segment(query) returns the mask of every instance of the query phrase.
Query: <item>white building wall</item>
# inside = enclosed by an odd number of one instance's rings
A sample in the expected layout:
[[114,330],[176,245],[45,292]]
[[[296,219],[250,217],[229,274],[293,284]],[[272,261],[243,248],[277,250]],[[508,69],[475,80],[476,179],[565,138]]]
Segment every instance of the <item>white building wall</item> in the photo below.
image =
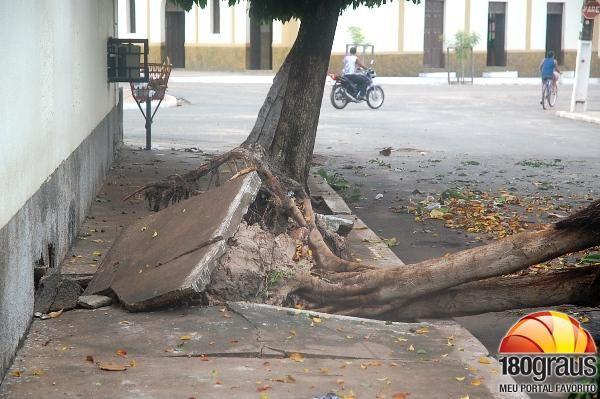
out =
[[444,19],[444,47],[448,46],[454,43],[455,34],[460,31],[464,31],[465,19],[465,0],[445,0]]
[[29,0],[29,1],[0,1],[0,37],[12,39],[1,41],[0,58],[11,62],[0,74],[0,82],[4,95],[0,96],[0,190],[0,227],[6,224],[41,185],[78,146],[116,104],[116,89],[114,84],[107,83],[106,59],[107,37],[116,35],[113,16],[112,0],[78,1]]
[[[118,37],[123,38],[146,38],[147,36],[148,23],[147,16],[148,0],[118,0]],[[135,14],[136,32],[130,32],[130,15],[129,2],[135,2]]]
[[394,1],[372,9],[364,6],[360,7],[355,10],[351,9],[346,10],[339,18],[335,37],[333,45],[333,52],[345,52],[345,48],[346,44],[351,42],[351,36],[348,31],[349,26],[357,26],[361,28],[367,42],[374,45],[376,52],[388,52],[397,51],[398,47],[398,18],[399,14],[398,7],[398,2]]
[[[563,11],[563,50],[576,50],[580,28],[581,12],[583,0],[567,0],[554,2],[564,2]],[[532,33],[531,46],[532,50],[545,50],[546,42],[546,30],[547,26],[546,22],[547,8],[547,3],[553,1],[543,0],[538,0],[533,2],[532,9],[532,22],[531,29]]]
[[405,52],[422,52],[424,47],[424,28],[425,8],[424,1],[417,5],[413,4],[410,2],[406,2],[405,7],[405,13],[404,24],[405,28],[404,35],[404,45],[403,47]]
[[249,20],[247,8],[248,8],[248,4],[246,0],[241,0],[235,7],[235,44],[244,44],[249,43]]

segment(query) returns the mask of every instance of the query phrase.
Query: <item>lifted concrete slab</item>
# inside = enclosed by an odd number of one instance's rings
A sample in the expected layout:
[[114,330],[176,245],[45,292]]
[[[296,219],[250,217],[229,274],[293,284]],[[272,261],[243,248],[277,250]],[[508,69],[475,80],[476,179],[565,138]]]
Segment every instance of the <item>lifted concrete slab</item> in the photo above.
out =
[[249,206],[253,202],[261,183],[259,176],[253,172],[196,196],[141,219],[127,228],[118,238],[83,295],[115,293],[126,308],[132,311],[150,310],[185,299],[203,291],[220,256],[225,252],[226,242],[236,231]]
[[[384,322],[245,303],[234,303],[224,307],[193,307],[147,313],[128,313],[116,307],[68,312],[56,319],[34,321],[30,333],[0,389],[0,398],[53,398],[76,397],[115,398],[146,397],[258,398],[262,389],[272,398],[310,398],[333,391],[346,395],[353,393],[359,398],[388,397],[400,392],[410,393],[410,398],[490,398],[503,396],[493,393],[499,368],[497,363],[483,364],[477,362],[477,356],[487,355],[484,348],[465,330],[451,322],[398,323],[388,324]],[[97,362],[110,362],[127,366],[125,371],[103,371]],[[453,346],[447,345],[449,333],[453,334]],[[295,361],[289,356],[296,352],[300,354]],[[482,380],[481,385],[470,384],[474,380]]]

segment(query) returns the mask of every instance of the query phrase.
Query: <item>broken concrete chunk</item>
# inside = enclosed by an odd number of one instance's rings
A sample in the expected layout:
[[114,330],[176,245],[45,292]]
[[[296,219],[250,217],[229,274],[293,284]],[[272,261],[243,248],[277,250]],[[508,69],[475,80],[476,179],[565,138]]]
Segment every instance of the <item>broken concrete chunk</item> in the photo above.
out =
[[203,291],[210,280],[211,273],[226,250],[226,242],[236,231],[249,206],[254,200],[262,182],[255,171],[199,195],[178,203],[140,220],[123,231],[107,255],[85,291],[86,295],[115,293],[119,300],[128,310],[135,311],[150,310],[192,297]]
[[353,227],[354,224],[353,221],[340,217],[332,215],[324,215],[316,213],[315,218],[324,223],[325,227],[333,232],[343,235],[347,234]]
[[77,302],[78,298],[82,291],[82,290],[79,284],[71,280],[66,279],[62,279],[57,289],[56,294],[52,303],[50,307],[50,311],[66,310],[73,309],[77,306]]
[[48,313],[56,295],[57,290],[61,280],[60,273],[57,271],[41,278],[37,289],[35,293],[34,304],[34,312],[38,312],[42,314]]
[[78,297],[77,305],[83,308],[90,309],[94,309],[102,307],[111,305],[112,301],[111,297],[99,295],[86,295]]

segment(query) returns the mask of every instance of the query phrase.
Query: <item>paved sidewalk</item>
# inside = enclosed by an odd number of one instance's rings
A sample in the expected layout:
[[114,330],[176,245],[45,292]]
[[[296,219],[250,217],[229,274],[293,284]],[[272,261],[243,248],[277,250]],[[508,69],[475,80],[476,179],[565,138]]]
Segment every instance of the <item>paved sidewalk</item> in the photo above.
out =
[[[483,364],[478,361],[486,352],[475,339],[453,323],[386,323],[259,305],[233,303],[226,307],[188,307],[149,313],[128,313],[116,307],[101,308],[95,311],[79,310],[68,312],[56,319],[34,322],[27,340],[0,391],[1,398],[60,398],[69,397],[100,398],[313,398],[333,391],[346,398],[390,398],[399,393],[410,393],[410,398],[492,398],[486,384],[499,384],[498,364]],[[123,369],[119,371],[104,371],[109,367]]]
[[556,115],[560,117],[574,120],[587,122],[596,124],[600,124],[600,111],[590,111],[583,113],[572,112],[566,111],[556,111]]
[[[451,321],[426,321],[414,323],[389,323],[252,304],[232,303],[222,307],[204,307],[192,303],[175,308],[147,313],[128,313],[116,305],[95,310],[75,310],[66,312],[54,319],[34,320],[30,332],[0,388],[0,398],[64,398],[68,397],[97,398],[312,398],[334,391],[344,398],[394,398],[395,394],[410,393],[409,398],[480,398],[503,397],[495,392],[500,382],[513,382],[500,376],[498,364],[468,331]],[[169,174],[181,173],[198,165],[207,157],[196,149],[155,151],[140,151],[125,147],[118,162],[113,165],[106,182],[81,230],[79,237],[61,267],[64,275],[85,285],[123,228],[149,213],[140,197],[123,203],[122,198],[144,184]],[[356,256],[384,267],[398,261],[387,247],[373,239],[374,233],[351,213],[329,188],[312,180],[314,191],[320,193],[338,216],[354,219],[356,232],[350,233],[351,252]]]
[[[184,71],[186,70],[174,70],[171,74],[169,81],[174,83],[237,84],[271,84],[273,81],[274,73],[270,71],[261,71],[257,72],[251,71],[246,73],[234,72]],[[406,77],[397,77],[381,76],[376,78],[376,81],[381,84],[392,85],[448,85],[447,74],[443,74],[432,76]],[[474,77],[474,85],[540,85],[540,77]],[[572,85],[574,80],[572,77],[562,77],[561,84]],[[600,84],[600,78],[590,78],[590,85],[596,85]],[[328,77],[326,82],[331,83],[331,79]],[[376,64],[374,69],[377,70]]]

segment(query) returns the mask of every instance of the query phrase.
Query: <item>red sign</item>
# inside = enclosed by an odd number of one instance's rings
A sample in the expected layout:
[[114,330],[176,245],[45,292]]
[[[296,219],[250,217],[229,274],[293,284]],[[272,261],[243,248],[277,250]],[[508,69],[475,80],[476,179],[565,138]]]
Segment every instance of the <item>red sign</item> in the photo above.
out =
[[596,16],[600,14],[600,2],[599,4],[597,0],[587,0],[584,5],[583,8],[582,13],[583,11],[583,16],[587,19],[594,19]]

